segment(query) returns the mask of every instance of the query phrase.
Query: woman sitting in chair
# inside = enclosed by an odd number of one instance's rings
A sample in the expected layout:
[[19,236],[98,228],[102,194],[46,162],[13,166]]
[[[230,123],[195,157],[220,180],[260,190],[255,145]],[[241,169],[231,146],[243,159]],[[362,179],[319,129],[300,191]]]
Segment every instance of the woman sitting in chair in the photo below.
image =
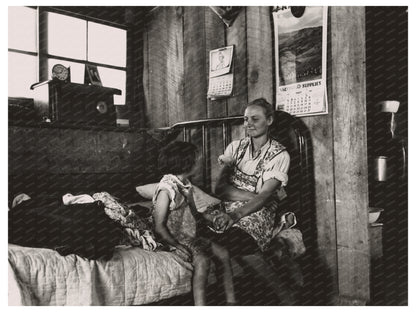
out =
[[240,140],[236,140],[229,144],[224,153],[219,157],[219,161],[223,166],[215,191],[218,196],[223,200],[225,211],[215,216],[213,224],[217,234],[213,233],[212,239],[227,249],[231,257],[252,254],[259,250],[264,251],[268,246],[272,238],[279,198],[285,196],[283,187],[287,184],[288,178],[287,174],[289,167],[290,157],[284,146],[275,140],[269,137],[268,131],[273,122],[274,109],[265,99],[257,99],[247,105],[244,115],[244,123],[248,136]]

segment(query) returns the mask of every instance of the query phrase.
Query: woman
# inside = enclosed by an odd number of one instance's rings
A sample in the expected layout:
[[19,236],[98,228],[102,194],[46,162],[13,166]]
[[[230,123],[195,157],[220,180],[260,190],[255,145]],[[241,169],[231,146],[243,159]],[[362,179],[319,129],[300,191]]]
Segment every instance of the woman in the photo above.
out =
[[224,202],[225,212],[218,215],[214,220],[214,227],[223,234],[214,234],[214,240],[227,249],[231,256],[238,256],[255,253],[259,249],[264,252],[271,240],[275,221],[278,199],[285,196],[283,188],[287,183],[288,179],[287,173],[289,168],[290,156],[283,146],[275,140],[269,137],[268,131],[273,121],[274,108],[264,99],[257,99],[247,105],[244,115],[244,123],[248,136],[240,140],[234,141],[228,145],[223,155],[219,156],[219,161],[223,166],[215,192]]

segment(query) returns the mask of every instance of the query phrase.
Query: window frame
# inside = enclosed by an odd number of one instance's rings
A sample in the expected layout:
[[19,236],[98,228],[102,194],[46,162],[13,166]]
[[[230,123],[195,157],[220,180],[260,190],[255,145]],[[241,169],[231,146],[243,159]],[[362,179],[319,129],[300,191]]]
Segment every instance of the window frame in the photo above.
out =
[[[52,58],[60,60],[78,63],[78,64],[91,65],[123,71],[125,72],[126,78],[124,99],[124,106],[128,106],[130,78],[129,69],[129,44],[128,40],[129,36],[129,26],[90,16],[53,7],[43,6],[26,6],[29,8],[36,10],[37,16],[36,35],[37,33],[37,52],[34,52],[11,48],[7,48],[9,52],[11,52],[29,55],[36,56],[38,69],[37,77],[39,82],[50,80],[50,74],[48,68],[48,59]],[[47,14],[50,12],[78,18],[86,21],[88,26],[88,22],[93,22],[125,30],[126,32],[126,62],[125,67],[112,65],[103,63],[94,62],[87,60],[83,60],[60,56],[48,53],[47,49],[48,41],[48,21]],[[87,46],[88,44],[88,37],[87,39]]]

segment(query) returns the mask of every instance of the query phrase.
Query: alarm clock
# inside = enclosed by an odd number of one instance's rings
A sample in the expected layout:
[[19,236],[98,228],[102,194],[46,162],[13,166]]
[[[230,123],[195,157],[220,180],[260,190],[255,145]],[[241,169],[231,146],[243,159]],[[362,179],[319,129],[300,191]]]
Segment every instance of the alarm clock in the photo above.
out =
[[61,64],[55,64],[52,69],[52,78],[61,81],[65,82],[69,82],[70,78],[70,70],[69,66],[68,68],[64,66]]

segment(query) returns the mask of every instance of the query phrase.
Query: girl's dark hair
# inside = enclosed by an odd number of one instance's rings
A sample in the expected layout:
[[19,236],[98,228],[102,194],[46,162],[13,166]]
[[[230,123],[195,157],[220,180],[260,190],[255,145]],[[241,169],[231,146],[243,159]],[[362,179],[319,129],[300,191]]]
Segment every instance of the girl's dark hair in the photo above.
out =
[[258,98],[260,99],[256,99],[248,103],[245,109],[251,106],[257,106],[263,108],[264,113],[267,118],[274,115],[274,109],[272,105],[263,98]]
[[181,174],[190,172],[196,162],[197,154],[197,148],[194,144],[187,142],[175,141],[170,143],[166,146],[161,149],[159,154],[158,161],[158,165],[159,169],[162,174]]

